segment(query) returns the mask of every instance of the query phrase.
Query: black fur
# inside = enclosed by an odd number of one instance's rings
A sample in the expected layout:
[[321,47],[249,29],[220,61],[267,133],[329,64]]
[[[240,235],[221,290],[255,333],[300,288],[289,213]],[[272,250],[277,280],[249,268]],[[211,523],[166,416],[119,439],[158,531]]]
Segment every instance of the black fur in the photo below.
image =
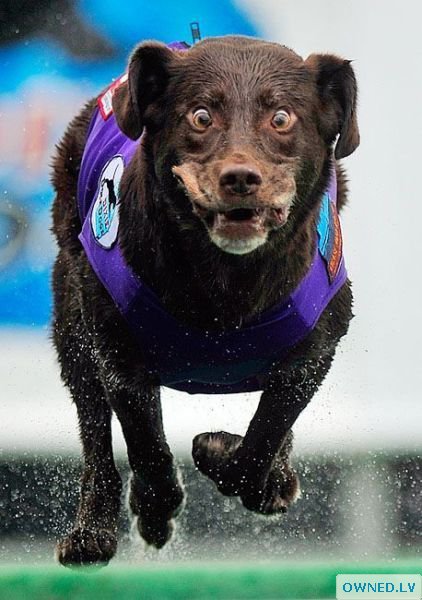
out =
[[[186,324],[203,328],[223,328],[237,325],[277,303],[297,286],[309,267],[314,250],[314,234],[321,196],[328,181],[337,134],[336,158],[351,154],[359,142],[356,120],[356,84],[350,62],[331,55],[311,56],[306,62],[283,46],[246,38],[230,37],[205,40],[185,53],[172,52],[157,42],[146,42],[137,48],[130,59],[128,83],[117,88],[112,104],[121,129],[135,140],[145,127],[144,139],[122,178],[119,240],[124,256],[136,273],[156,292],[166,309]],[[148,376],[141,353],[112,301],[92,271],[77,237],[81,227],[75,202],[77,180],[86,132],[96,102],[92,100],[70,125],[59,146],[54,163],[53,179],[57,194],[53,209],[54,231],[60,248],[53,274],[55,302],[53,332],[64,379],[77,405],[85,463],[79,508],[73,532],[56,547],[59,560],[65,565],[107,562],[116,550],[116,529],[122,484],[113,459],[110,424],[112,410],[116,413],[124,432],[132,474],[130,505],[138,520],[138,529],[146,542],[160,548],[171,536],[172,520],[182,505],[183,493],[164,434],[161,416],[159,376]],[[198,469],[215,481],[223,494],[240,496],[246,508],[265,514],[283,512],[298,494],[298,479],[289,462],[292,440],[291,427],[319,387],[331,365],[339,339],[346,333],[351,316],[352,293],[348,281],[328,306],[312,333],[270,374],[255,415],[244,438],[224,432],[195,436],[192,453]],[[274,197],[294,186],[295,198],[283,227],[266,224],[268,241],[243,256],[225,252],[210,240],[209,224],[199,215],[195,189],[213,189],[206,210],[243,206],[245,195],[222,188],[221,173],[240,163],[260,173],[262,184],[247,200],[261,207],[272,206]],[[284,107],[291,111],[292,129],[278,132],[270,125],[273,112]],[[203,131],[196,129],[192,116],[197,107],[206,107],[214,117],[212,126]],[[346,201],[345,177],[337,164],[340,209]]]

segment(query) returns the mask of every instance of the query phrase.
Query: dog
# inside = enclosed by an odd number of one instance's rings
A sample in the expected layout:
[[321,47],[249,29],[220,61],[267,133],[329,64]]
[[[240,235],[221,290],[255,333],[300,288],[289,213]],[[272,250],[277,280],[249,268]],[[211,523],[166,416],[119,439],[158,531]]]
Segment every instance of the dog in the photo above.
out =
[[127,73],[86,106],[71,123],[58,146],[54,160],[53,183],[57,194],[53,206],[53,229],[59,249],[53,272],[54,305],[53,336],[64,380],[77,407],[84,460],[79,506],[73,531],[56,545],[57,559],[64,565],[106,564],[115,553],[122,484],[113,459],[110,419],[114,411],[123,429],[131,472],[129,503],[145,543],[161,548],[169,539],[185,494],[163,431],[160,402],[160,385],[191,392],[221,393],[260,390],[263,394],[244,438],[227,432],[202,433],[194,438],[192,454],[197,468],[214,481],[222,494],[239,497],[246,508],[267,516],[284,512],[299,495],[299,480],[290,463],[293,424],[316,392],[330,368],[338,342],[346,334],[352,315],[352,291],[344,265],[338,212],[346,202],[346,176],[337,161],[351,154],[359,144],[356,79],[350,61],[328,54],[314,54],[305,60],[283,45],[238,36],[205,39],[189,48],[185,43],[166,45],[151,40],[141,43],[130,57]]

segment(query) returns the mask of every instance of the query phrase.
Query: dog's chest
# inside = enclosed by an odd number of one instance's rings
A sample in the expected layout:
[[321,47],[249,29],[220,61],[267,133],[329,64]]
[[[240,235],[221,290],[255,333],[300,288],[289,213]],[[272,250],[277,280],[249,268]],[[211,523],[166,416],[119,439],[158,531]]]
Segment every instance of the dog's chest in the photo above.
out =
[[132,334],[141,346],[150,372],[158,372],[163,385],[190,392],[215,393],[254,391],[262,389],[272,364],[280,360],[297,343],[310,333],[330,300],[345,282],[346,276],[341,250],[341,235],[335,208],[335,177],[323,198],[318,231],[319,243],[310,269],[293,293],[280,304],[246,324],[224,331],[200,329],[185,326],[166,311],[152,290],[137,276],[126,262],[119,246],[119,185],[124,169],[134,154],[138,143],[130,140],[120,132],[113,115],[104,120],[98,109],[93,117],[81,166],[78,187],[78,201],[82,230],[79,237],[91,266],[125,319]]

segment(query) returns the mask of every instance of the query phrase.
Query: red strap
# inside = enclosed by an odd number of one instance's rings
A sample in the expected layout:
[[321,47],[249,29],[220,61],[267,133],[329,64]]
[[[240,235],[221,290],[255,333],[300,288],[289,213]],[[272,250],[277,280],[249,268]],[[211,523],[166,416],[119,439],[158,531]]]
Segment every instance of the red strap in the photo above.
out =
[[101,96],[97,99],[99,110],[104,120],[107,120],[113,112],[112,103],[112,98],[116,89],[121,85],[127,81],[128,77],[127,72],[113,82]]

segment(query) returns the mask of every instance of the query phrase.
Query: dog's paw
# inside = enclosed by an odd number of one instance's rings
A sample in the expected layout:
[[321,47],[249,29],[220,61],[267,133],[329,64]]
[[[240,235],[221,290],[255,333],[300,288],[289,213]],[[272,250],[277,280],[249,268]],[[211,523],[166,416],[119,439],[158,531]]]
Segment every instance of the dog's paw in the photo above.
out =
[[203,474],[207,476],[215,482],[219,491],[225,495],[230,496],[239,495],[242,484],[241,476],[238,476],[236,465],[233,461],[233,456],[240,444],[243,438],[241,436],[224,432],[216,432],[214,433],[203,433],[198,435],[193,439],[192,454],[195,465]]
[[175,525],[173,518],[169,520],[158,514],[155,518],[153,518],[142,516],[137,517],[136,522],[137,529],[141,537],[142,537],[146,544],[154,547],[158,549],[162,548],[171,538],[173,534]]
[[97,531],[78,527],[56,545],[56,559],[63,565],[67,567],[89,566],[90,565],[105,566],[114,555],[117,548],[117,540],[115,535],[110,531],[103,529]]
[[193,444],[192,455],[196,466],[200,471],[214,481],[219,491],[227,496],[239,496],[244,506],[250,510],[261,514],[270,515],[286,511],[289,505],[293,503],[300,495],[300,489],[298,477],[288,464],[288,454],[291,448],[291,436],[276,457],[270,471],[261,484],[256,485],[256,474],[244,468],[236,460],[235,453],[242,441],[243,437],[224,432],[198,434],[194,439]]
[[245,490],[240,496],[242,502],[245,507],[250,510],[265,515],[274,515],[278,513],[285,513],[288,507],[300,497],[300,483],[297,475],[289,465],[276,465],[271,470],[263,487],[259,489],[250,488],[249,490]]
[[148,545],[152,545],[159,549],[165,545],[170,539],[174,530],[174,522],[173,518],[180,514],[184,504],[184,494],[181,483],[178,479],[170,483],[165,482],[158,485],[146,484],[133,477],[130,485],[129,504],[130,510],[137,519],[137,528],[141,536]]

